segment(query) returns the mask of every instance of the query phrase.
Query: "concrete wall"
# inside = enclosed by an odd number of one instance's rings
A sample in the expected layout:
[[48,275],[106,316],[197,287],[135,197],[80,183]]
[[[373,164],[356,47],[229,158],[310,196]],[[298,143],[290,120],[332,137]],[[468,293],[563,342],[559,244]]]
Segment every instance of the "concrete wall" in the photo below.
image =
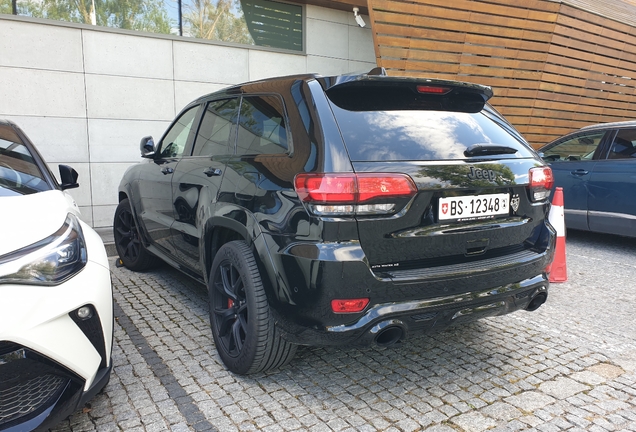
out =
[[187,38],[142,33],[5,15],[0,15],[0,117],[7,118],[17,123],[34,142],[57,175],[57,164],[71,164],[79,173],[80,188],[70,191],[80,207],[85,221],[95,227],[110,227],[117,201],[117,186],[122,175],[128,166],[139,161],[139,141],[142,136],[151,135],[158,139],[178,112],[194,98],[232,84],[279,75],[312,72],[327,75],[369,70],[376,65],[371,29],[357,27],[351,13],[311,6],[305,8],[305,31],[306,53],[300,54],[260,48],[200,41]]

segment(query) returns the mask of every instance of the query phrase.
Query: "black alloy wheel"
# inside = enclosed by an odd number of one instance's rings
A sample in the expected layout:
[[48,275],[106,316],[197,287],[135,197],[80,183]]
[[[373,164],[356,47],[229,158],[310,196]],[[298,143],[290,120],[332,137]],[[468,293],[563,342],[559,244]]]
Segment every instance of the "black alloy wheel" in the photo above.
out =
[[247,301],[245,297],[244,283],[238,270],[231,262],[227,261],[221,264],[214,283],[215,291],[215,305],[220,306],[215,309],[215,317],[219,338],[224,350],[233,358],[237,357],[243,347],[247,333],[248,313]]
[[145,270],[155,265],[157,261],[156,257],[147,251],[141,241],[138,229],[128,199],[124,199],[119,204],[116,210],[113,225],[114,239],[117,252],[122,262],[128,269],[136,271]]
[[216,255],[212,266],[208,285],[210,305],[210,320],[213,336],[217,350],[223,362],[230,371],[239,374],[250,374],[284,366],[295,356],[297,346],[288,342],[281,337],[274,324],[256,262],[251,250],[244,241],[232,241],[222,246]]

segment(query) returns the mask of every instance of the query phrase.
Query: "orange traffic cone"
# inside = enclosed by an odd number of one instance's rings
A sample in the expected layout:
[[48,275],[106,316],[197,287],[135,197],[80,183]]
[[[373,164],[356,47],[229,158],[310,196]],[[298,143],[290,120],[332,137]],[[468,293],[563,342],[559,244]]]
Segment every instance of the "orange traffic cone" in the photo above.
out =
[[562,187],[556,187],[552,204],[548,218],[550,223],[556,230],[557,234],[555,254],[553,262],[548,268],[550,282],[563,282],[567,281],[566,251],[565,238],[564,204],[563,201],[563,191]]

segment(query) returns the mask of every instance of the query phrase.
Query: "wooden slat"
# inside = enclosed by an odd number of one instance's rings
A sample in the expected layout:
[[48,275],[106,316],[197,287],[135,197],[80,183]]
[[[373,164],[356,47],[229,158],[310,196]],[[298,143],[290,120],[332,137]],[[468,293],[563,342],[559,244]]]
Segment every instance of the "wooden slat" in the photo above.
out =
[[462,80],[492,86],[494,95],[490,102],[515,125],[537,147],[563,134],[591,123],[636,119],[636,5],[620,0],[437,0],[368,0],[378,64],[388,69],[390,75]]

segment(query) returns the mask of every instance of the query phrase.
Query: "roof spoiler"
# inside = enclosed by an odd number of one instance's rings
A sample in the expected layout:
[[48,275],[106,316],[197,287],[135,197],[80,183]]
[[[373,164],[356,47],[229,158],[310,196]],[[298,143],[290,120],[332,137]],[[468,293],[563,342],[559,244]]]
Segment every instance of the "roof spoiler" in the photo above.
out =
[[321,83],[327,95],[332,102],[341,108],[352,111],[360,111],[379,110],[383,111],[398,110],[435,110],[473,113],[480,112],[486,103],[493,95],[492,89],[488,86],[458,81],[404,77],[388,77],[384,68],[375,68],[368,74],[322,78],[318,79]]

